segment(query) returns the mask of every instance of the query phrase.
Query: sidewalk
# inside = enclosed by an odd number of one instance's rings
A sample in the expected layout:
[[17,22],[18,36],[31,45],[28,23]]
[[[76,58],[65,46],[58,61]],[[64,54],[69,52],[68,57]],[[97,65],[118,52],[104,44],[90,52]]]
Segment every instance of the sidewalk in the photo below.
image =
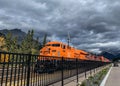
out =
[[[76,76],[74,76],[70,78],[64,80],[64,86],[77,86],[77,83]],[[89,70],[88,72],[87,70],[86,74],[87,78],[88,77],[97,73],[103,69],[104,68],[97,68],[97,69],[94,73],[94,70],[91,71],[91,75]],[[83,74],[79,74],[79,80],[78,78],[79,84],[86,79],[85,77],[85,73],[81,73]],[[61,86],[61,81],[56,83],[55,83],[51,85],[48,86]],[[107,67],[107,66],[106,65],[106,67]]]
[[[77,83],[76,76],[72,76],[74,77],[71,77],[67,79],[64,80],[64,86],[77,86]],[[83,82],[81,81],[85,80],[85,74],[83,73],[81,74],[79,74],[79,82]],[[55,83],[51,85],[48,86],[61,86],[61,81],[56,83]],[[90,71],[86,72],[87,77],[91,76],[90,75]],[[92,73],[93,75],[93,70]],[[99,71],[99,70],[98,69],[98,71]],[[96,70],[96,72],[97,72],[97,71]]]
[[[77,86],[77,83],[75,82],[77,82],[76,79],[64,85],[65,86]],[[98,68],[100,69],[96,69],[98,70],[94,73],[92,69],[92,73],[91,75],[89,70],[87,73],[87,77],[91,76],[92,74],[92,76],[97,73],[103,69],[105,68]],[[79,81],[78,79],[79,82],[78,83],[81,84],[86,78],[85,79],[84,74],[80,74],[79,77]],[[107,67],[107,66],[106,65],[106,67]]]
[[109,75],[105,84],[105,86],[120,86],[120,65],[119,63],[119,67],[112,67],[111,71]]

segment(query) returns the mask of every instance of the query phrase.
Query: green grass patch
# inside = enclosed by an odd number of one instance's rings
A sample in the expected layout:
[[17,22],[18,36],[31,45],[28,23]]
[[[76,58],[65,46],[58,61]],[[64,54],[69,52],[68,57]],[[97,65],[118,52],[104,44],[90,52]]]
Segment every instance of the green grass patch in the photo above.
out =
[[103,79],[107,73],[110,67],[108,67],[104,69],[99,72],[93,76],[88,77],[88,79],[84,80],[81,84],[80,86],[99,86]]

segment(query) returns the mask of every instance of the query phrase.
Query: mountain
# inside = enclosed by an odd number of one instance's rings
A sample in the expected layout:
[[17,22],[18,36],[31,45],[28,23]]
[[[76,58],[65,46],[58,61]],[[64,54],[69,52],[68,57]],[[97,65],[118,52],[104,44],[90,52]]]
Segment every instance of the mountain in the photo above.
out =
[[10,30],[6,29],[2,29],[4,30],[0,30],[0,33],[6,35],[10,32],[12,35],[12,37],[17,37],[18,39],[19,44],[24,38],[26,35],[27,34],[20,29],[14,29]]
[[120,53],[116,55],[116,58],[120,58]]
[[115,58],[114,57],[116,56],[108,52],[103,51],[105,52],[103,52],[100,54],[109,59]]
[[120,53],[114,54],[107,52],[103,51],[105,52],[100,53],[102,54],[99,54],[111,60],[113,60],[117,58],[118,60],[120,57]]
[[5,37],[5,35],[4,34],[0,32],[0,38],[1,36]]

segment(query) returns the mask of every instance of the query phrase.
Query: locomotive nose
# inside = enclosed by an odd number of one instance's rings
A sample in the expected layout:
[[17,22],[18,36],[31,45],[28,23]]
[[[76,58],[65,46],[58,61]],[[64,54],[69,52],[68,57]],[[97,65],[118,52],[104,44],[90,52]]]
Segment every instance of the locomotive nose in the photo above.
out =
[[50,54],[51,48],[49,47],[44,47],[44,48],[40,50],[40,55],[49,55]]

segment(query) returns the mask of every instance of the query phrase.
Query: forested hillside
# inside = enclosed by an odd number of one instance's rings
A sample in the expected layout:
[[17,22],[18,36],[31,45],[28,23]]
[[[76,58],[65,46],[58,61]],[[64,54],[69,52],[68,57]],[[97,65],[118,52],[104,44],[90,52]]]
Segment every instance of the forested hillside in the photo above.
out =
[[2,30],[0,33],[0,51],[10,52],[21,53],[28,53],[35,54],[39,54],[39,50],[43,47],[46,42],[46,34],[42,42],[39,42],[39,37],[35,38],[34,37],[34,30],[29,30],[28,33],[22,32],[22,31],[18,29],[10,30],[11,31],[4,29],[6,30]]

